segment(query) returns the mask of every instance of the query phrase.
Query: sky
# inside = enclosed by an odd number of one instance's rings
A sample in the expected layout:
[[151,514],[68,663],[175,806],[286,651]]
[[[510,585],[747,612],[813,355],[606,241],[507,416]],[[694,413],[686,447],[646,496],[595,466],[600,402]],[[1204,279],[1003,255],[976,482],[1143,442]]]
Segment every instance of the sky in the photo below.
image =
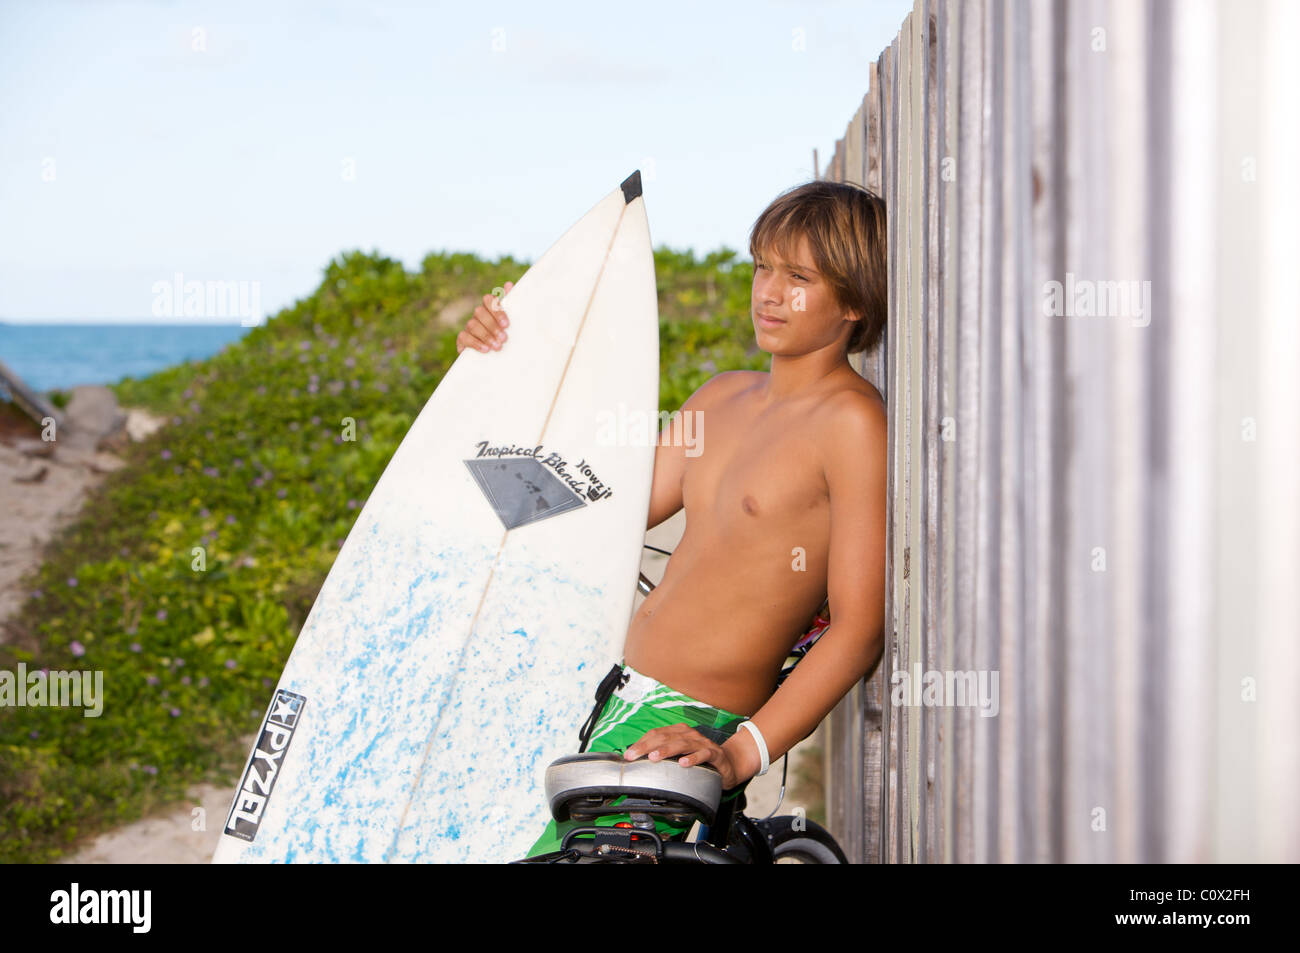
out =
[[611,2],[385,2],[246,0],[0,0],[0,321],[159,320],[160,282],[237,282],[254,289],[262,314],[270,315],[314,290],[327,263],[346,250],[378,251],[414,270],[435,249],[533,260],[634,169],[641,169],[652,242],[702,254],[727,245],[745,258],[753,220],[780,191],[813,178],[813,148],[823,169],[867,90],[867,66],[891,42],[912,4],[901,0],[703,0],[636,5]]

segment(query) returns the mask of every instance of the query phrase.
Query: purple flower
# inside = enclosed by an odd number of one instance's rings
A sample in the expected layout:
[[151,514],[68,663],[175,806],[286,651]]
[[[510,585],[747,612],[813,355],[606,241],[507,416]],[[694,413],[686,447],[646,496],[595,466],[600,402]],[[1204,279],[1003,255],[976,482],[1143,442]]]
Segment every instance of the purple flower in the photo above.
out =
[[182,418],[179,416],[174,416],[172,419],[172,425],[180,425],[182,422]]
[[36,599],[40,599],[43,595],[43,591],[39,588],[32,591],[31,598]]
[[146,678],[146,683],[151,686],[155,686],[159,684],[160,681],[158,677],[153,675],[151,675]]
[[349,499],[346,506],[350,509],[356,509],[358,506],[358,501],[354,499]]
[[232,463],[233,467],[238,468],[242,468],[243,462],[241,458],[235,458]]
[[258,477],[253,480],[251,484],[253,488],[260,488],[264,482],[262,477]]
[[181,714],[180,709],[174,707],[170,710],[170,714],[172,718],[179,717]]
[[151,765],[144,765],[142,770],[152,775],[158,775],[158,767]]
[[210,477],[215,478],[219,477],[219,472],[218,468],[214,467],[206,467],[203,472]]
[[260,396],[265,396],[267,392],[267,389],[265,385],[260,385],[257,389],[256,393]]
[[311,423],[314,425],[319,425],[321,422],[321,418],[318,416],[313,416],[311,419]]
[[283,499],[287,496],[287,489],[283,488],[278,489],[276,494],[278,498]]
[[225,522],[229,525],[235,525],[236,520],[233,514],[227,516]]
[[357,378],[351,381],[351,388],[355,390],[360,388],[360,382]]
[[86,650],[83,644],[75,640],[70,644],[69,648],[72,654],[76,657],[80,657],[84,656]]
[[299,425],[297,421],[292,421],[289,425],[289,431],[296,431],[299,429]]
[[198,402],[191,402],[191,404],[189,405],[192,412],[196,413],[200,412],[200,406]]
[[190,676],[186,676],[182,677],[181,682],[184,685],[189,685],[191,681]]
[[237,662],[232,658],[226,660],[225,665],[226,669],[232,670],[236,668]]
[[39,737],[39,731],[33,728],[29,733],[29,738],[35,739]]
[[269,678],[263,677],[262,682],[263,686],[269,688],[273,686],[273,681]]
[[189,399],[193,397],[193,388],[189,388],[184,391],[182,395],[183,399]]
[[156,613],[156,618],[160,621],[167,619],[167,609],[159,609]]
[[78,581],[76,577],[69,577],[67,580],[67,585],[70,587],[75,587],[78,585]]
[[209,679],[205,676],[200,679],[198,683],[198,687],[207,687],[209,683]]
[[206,439],[210,441],[215,440],[215,435],[213,431],[209,430],[206,433]]
[[206,518],[210,515],[210,511],[205,507],[199,511],[199,516],[202,518]]
[[174,662],[175,667],[184,667],[185,663],[183,658],[177,658]]
[[344,366],[348,368],[354,368],[356,363],[354,357],[347,357],[344,362]]
[[133,642],[130,646],[130,650],[135,653],[140,653],[142,650],[142,646],[137,642]]
[[173,470],[174,474],[179,475],[183,473],[183,468],[179,465],[174,465]]
[[311,344],[309,341],[304,340],[299,342],[299,349],[303,351],[310,350]]
[[172,452],[168,449],[163,449],[160,453],[161,458],[164,460],[168,460],[172,458]]

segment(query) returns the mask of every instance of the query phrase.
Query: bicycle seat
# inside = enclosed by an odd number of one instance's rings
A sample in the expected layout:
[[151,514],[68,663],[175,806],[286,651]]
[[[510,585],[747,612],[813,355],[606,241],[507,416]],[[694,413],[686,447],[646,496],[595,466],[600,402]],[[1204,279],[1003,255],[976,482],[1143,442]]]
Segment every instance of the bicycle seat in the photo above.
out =
[[[713,824],[721,798],[722,784],[720,773],[710,765],[682,766],[674,760],[652,762],[646,759],[628,762],[619,754],[611,752],[594,752],[561,757],[548,766],[545,776],[546,795],[553,816],[557,821],[594,819],[607,814],[641,813],[663,817],[674,824],[687,824],[697,817],[705,824]],[[628,799],[616,805],[612,802],[621,797]]]

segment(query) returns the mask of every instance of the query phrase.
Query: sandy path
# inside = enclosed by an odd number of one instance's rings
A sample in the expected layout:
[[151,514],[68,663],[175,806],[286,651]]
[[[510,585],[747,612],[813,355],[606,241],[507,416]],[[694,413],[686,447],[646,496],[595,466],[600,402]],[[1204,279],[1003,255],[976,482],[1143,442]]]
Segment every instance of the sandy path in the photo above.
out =
[[191,789],[188,801],[156,816],[143,819],[102,835],[64,860],[63,863],[86,864],[143,864],[148,863],[189,864],[208,863],[216,849],[221,829],[231,804],[234,786],[217,786],[206,784]]
[[140,409],[119,410],[108,388],[91,387],[74,389],[68,425],[50,441],[42,441],[36,428],[24,433],[10,429],[0,435],[0,495],[5,503],[0,509],[0,643],[11,642],[6,622],[31,593],[22,583],[23,577],[40,565],[44,548],[54,534],[76,516],[89,492],[108,473],[123,466],[119,457],[98,448],[105,440],[141,440],[162,426],[163,421]]

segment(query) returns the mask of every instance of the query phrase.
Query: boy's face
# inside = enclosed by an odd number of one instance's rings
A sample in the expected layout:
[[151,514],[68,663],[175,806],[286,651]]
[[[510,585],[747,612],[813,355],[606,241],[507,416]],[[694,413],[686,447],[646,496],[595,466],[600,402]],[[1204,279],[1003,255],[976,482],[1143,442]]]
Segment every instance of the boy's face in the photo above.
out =
[[857,317],[839,307],[829,283],[814,269],[810,243],[806,236],[801,235],[792,258],[786,261],[772,249],[761,249],[756,259],[751,299],[753,323],[759,347],[768,353],[795,356],[832,345],[842,337],[846,343],[852,327],[849,319]]

